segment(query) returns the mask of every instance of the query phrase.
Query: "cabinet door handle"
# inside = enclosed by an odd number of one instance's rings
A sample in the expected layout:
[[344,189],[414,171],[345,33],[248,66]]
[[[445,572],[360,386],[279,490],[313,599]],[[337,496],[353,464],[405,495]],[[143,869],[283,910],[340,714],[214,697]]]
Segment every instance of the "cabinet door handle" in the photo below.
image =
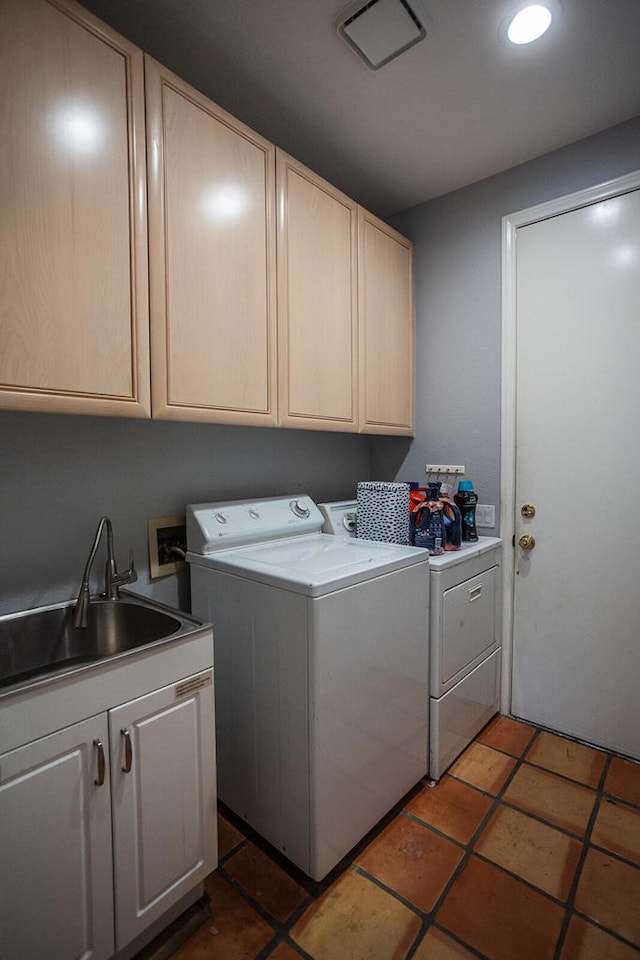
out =
[[95,747],[97,752],[97,766],[98,770],[97,777],[94,781],[94,784],[100,786],[104,784],[105,780],[105,768],[106,770],[104,749],[101,740],[98,738],[93,741]]
[[121,729],[121,736],[124,741],[124,745],[125,757],[124,764],[121,768],[123,773],[129,773],[132,768],[132,746],[130,734],[128,729]]
[[473,601],[480,597],[482,593],[482,585],[476,585],[476,586],[469,588],[468,594],[469,596],[469,602]]

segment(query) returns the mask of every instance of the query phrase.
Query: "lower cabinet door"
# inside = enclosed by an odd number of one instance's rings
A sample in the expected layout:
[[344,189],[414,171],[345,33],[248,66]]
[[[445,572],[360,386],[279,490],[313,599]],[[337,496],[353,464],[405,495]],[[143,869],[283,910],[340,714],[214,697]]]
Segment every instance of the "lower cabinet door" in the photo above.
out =
[[213,671],[207,671],[139,698],[110,711],[109,724],[112,753],[112,787],[116,905],[116,948],[122,949],[200,882],[217,864]]
[[105,960],[114,954],[113,917],[113,889],[107,715],[103,714],[69,727],[0,756],[0,957],[10,960]]

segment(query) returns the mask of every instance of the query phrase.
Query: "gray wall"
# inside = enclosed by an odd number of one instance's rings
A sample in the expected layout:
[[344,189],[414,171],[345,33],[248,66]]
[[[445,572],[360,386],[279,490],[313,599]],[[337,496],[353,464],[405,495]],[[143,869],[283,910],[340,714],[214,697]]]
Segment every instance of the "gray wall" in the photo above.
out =
[[[611,130],[396,216],[392,223],[415,242],[417,438],[372,438],[329,433],[0,412],[0,613],[68,598],[77,590],[85,560],[99,517],[106,513],[113,519],[119,563],[126,563],[128,545],[133,545],[140,576],[136,589],[188,609],[188,580],[175,576],[149,581],[146,519],[180,512],[188,502],[306,492],[318,501],[353,497],[358,479],[423,479],[426,461],[464,463],[484,502],[499,504],[500,434],[500,220],[503,215],[640,168],[640,117]],[[190,80],[187,60],[172,56],[154,36],[153,22],[140,25],[147,38],[146,48]],[[108,20],[108,0],[93,0],[88,4]]]
[[[0,412],[0,613],[67,599],[76,594],[99,517],[106,513],[112,519],[119,565],[124,569],[130,544],[133,548],[140,579],[133,589],[189,610],[188,576],[171,575],[151,582],[148,573],[147,519],[181,513],[187,503],[219,499],[254,498],[305,492],[318,501],[353,497],[357,481],[370,477],[369,441],[366,437],[320,432],[76,416]],[[104,567],[103,550],[97,557],[92,585],[97,587]]]
[[501,220],[503,216],[640,169],[640,116],[623,124],[495,176],[396,215],[390,222],[415,243],[417,424],[415,440],[409,447],[377,438],[372,445],[372,475],[402,479],[424,479],[425,462],[464,464],[483,502],[499,505],[500,481],[501,351]]

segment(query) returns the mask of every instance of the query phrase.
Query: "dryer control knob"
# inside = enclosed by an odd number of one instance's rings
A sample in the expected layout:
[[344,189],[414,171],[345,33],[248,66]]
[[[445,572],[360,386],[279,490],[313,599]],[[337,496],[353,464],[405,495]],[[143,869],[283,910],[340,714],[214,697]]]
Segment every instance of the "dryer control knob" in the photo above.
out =
[[290,503],[291,510],[297,517],[304,518],[308,518],[310,515],[310,509],[298,500],[292,500]]
[[355,513],[347,513],[343,518],[343,525],[347,531],[352,532],[356,531],[357,522]]

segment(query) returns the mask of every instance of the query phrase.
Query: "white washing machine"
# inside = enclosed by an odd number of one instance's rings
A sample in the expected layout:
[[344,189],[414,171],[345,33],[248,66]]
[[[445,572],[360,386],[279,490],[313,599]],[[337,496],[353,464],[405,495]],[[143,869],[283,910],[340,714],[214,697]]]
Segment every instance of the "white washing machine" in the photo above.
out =
[[187,506],[187,559],[190,563],[193,614],[214,623],[218,792],[221,800],[314,880],[322,879],[427,772],[428,716],[428,556],[417,548],[339,538],[321,533],[323,516],[307,495],[264,500],[200,504]]
[[[429,777],[437,781],[499,708],[501,665],[501,539],[493,537],[479,537],[478,541],[463,544],[461,549],[430,558],[430,625],[429,638],[430,674]],[[319,505],[325,519],[324,530],[343,539],[356,537],[357,524],[357,501],[341,501]]]

